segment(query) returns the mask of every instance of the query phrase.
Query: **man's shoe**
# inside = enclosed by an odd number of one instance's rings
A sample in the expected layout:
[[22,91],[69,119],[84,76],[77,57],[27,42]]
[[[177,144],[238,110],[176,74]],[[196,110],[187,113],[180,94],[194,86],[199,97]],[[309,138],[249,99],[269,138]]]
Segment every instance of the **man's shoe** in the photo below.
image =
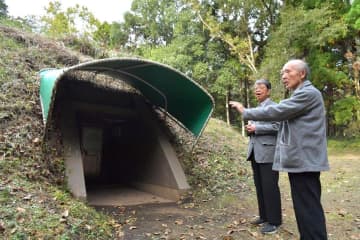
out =
[[273,225],[268,223],[266,223],[261,229],[261,233],[266,234],[273,234],[277,232],[278,230],[278,226]]
[[266,222],[266,221],[260,218],[256,218],[256,219],[250,222],[251,224],[256,225],[260,225]]

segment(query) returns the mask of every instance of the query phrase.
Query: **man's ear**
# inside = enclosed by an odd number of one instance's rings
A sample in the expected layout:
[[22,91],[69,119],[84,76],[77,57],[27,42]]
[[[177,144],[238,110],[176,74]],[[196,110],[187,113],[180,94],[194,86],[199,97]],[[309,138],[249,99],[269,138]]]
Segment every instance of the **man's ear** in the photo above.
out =
[[306,70],[302,70],[304,71],[300,71],[300,75],[302,80],[307,80],[305,78],[306,74]]
[[271,89],[268,89],[267,94],[268,98],[271,94]]

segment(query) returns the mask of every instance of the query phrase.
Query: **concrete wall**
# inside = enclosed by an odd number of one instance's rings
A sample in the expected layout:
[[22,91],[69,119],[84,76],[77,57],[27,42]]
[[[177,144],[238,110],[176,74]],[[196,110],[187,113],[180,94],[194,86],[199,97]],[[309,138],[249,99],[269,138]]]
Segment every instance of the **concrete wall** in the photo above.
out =
[[65,158],[65,168],[67,179],[68,186],[73,195],[79,199],[86,200],[86,191],[84,171],[82,162],[82,158],[80,148],[79,136],[76,121],[75,115],[75,111],[72,106],[70,102],[64,102],[61,108],[62,116],[60,120],[60,129],[62,134]]
[[189,188],[185,175],[174,150],[168,140],[167,136],[163,133],[158,125],[153,113],[141,99],[136,99],[136,105],[139,113],[142,119],[147,119],[144,123],[149,130],[149,141],[146,143],[150,146],[146,146],[149,150],[148,154],[142,165],[139,166],[138,173],[142,173],[142,176],[137,183],[137,187],[166,198],[175,199],[173,200],[179,199],[180,195]]

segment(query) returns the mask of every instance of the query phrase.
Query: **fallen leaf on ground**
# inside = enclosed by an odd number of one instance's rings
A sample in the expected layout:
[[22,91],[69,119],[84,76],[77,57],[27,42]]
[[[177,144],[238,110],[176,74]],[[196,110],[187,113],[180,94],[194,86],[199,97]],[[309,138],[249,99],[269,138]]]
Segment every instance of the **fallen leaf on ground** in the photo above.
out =
[[23,208],[18,207],[17,210],[19,213],[23,213],[27,211]]
[[21,217],[17,219],[17,220],[18,223],[22,223],[26,220],[22,217]]
[[231,236],[225,236],[221,239],[224,240],[233,240],[235,239]]
[[230,230],[226,233],[229,235],[235,232],[233,231],[235,230]]
[[247,231],[251,234],[249,235],[252,235],[254,237],[258,237],[258,233],[256,232]]
[[180,225],[184,224],[183,223],[183,220],[181,219],[177,219],[175,222],[175,224]]
[[347,214],[346,210],[342,209],[338,212],[338,216],[339,215],[343,217]]
[[119,208],[118,206],[119,212],[120,214],[121,212],[121,214],[125,212],[126,208],[122,206],[120,206]]
[[0,232],[4,232],[5,230],[5,226],[3,225],[5,225],[1,220],[0,222]]
[[197,238],[196,236],[196,239],[205,240],[208,238],[202,236],[198,236]]
[[62,214],[62,216],[61,214],[62,218],[67,218],[69,215],[69,210],[65,210]]
[[194,208],[195,206],[195,204],[194,203],[190,203],[185,205],[184,206],[185,209],[190,208]]
[[350,239],[355,240],[359,240],[360,238],[360,234],[356,235],[352,235],[351,234]]
[[31,196],[33,195],[29,194],[27,195],[22,199],[27,200],[29,200],[33,197]]

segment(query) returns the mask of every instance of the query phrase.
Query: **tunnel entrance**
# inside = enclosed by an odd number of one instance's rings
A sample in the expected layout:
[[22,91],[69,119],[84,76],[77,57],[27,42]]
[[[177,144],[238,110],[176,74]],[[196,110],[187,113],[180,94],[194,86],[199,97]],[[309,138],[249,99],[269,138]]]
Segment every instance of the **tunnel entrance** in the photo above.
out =
[[[115,205],[120,203],[122,205],[132,205],[148,203],[159,203],[173,201],[165,196],[159,196],[138,188],[136,184],[147,179],[141,179],[144,172],[142,169],[151,153],[151,148],[156,147],[150,137],[151,132],[138,118],[132,117],[132,118],[108,114],[104,115],[90,116],[91,114],[86,114],[82,113],[79,121],[80,129],[80,146],[83,164],[87,199],[90,204],[97,205]],[[93,118],[93,122],[88,120]]]
[[[100,121],[102,123],[89,122],[89,113],[86,118],[82,117],[79,123],[81,140],[80,144],[84,170],[85,179],[87,184],[87,188],[92,185],[103,184],[126,184],[135,181],[138,174],[136,170],[136,166],[146,155],[141,156],[145,151],[141,147],[141,142],[146,140],[147,136],[143,124],[136,119],[126,119],[116,115],[110,116],[96,116],[95,120]],[[125,169],[128,171],[120,171]]]
[[167,136],[159,125],[159,120],[151,107],[142,96],[133,92],[121,91],[116,91],[112,89],[100,88],[92,83],[79,81],[70,77],[58,88],[56,103],[56,110],[64,143],[66,171],[68,176],[68,184],[75,196],[85,199],[92,205],[129,205],[175,201],[179,199],[180,195],[189,188],[181,166]]
[[[123,197],[130,192],[139,201],[147,198],[137,192],[151,194],[150,199],[160,198],[175,201],[179,200],[181,194],[189,188],[182,168],[165,132],[156,112],[169,119],[178,127],[190,134],[194,139],[193,145],[195,145],[210,118],[214,108],[214,101],[211,95],[197,83],[184,74],[169,66],[149,60],[130,57],[114,58],[98,59],[59,69],[49,68],[40,70],[40,100],[45,132],[44,137],[45,149],[48,141],[56,144],[60,137],[62,142],[68,188],[75,197],[83,199],[95,205],[121,205],[117,198],[117,191]],[[111,200],[97,204],[101,194]],[[129,199],[129,203],[137,203],[134,199]]]

